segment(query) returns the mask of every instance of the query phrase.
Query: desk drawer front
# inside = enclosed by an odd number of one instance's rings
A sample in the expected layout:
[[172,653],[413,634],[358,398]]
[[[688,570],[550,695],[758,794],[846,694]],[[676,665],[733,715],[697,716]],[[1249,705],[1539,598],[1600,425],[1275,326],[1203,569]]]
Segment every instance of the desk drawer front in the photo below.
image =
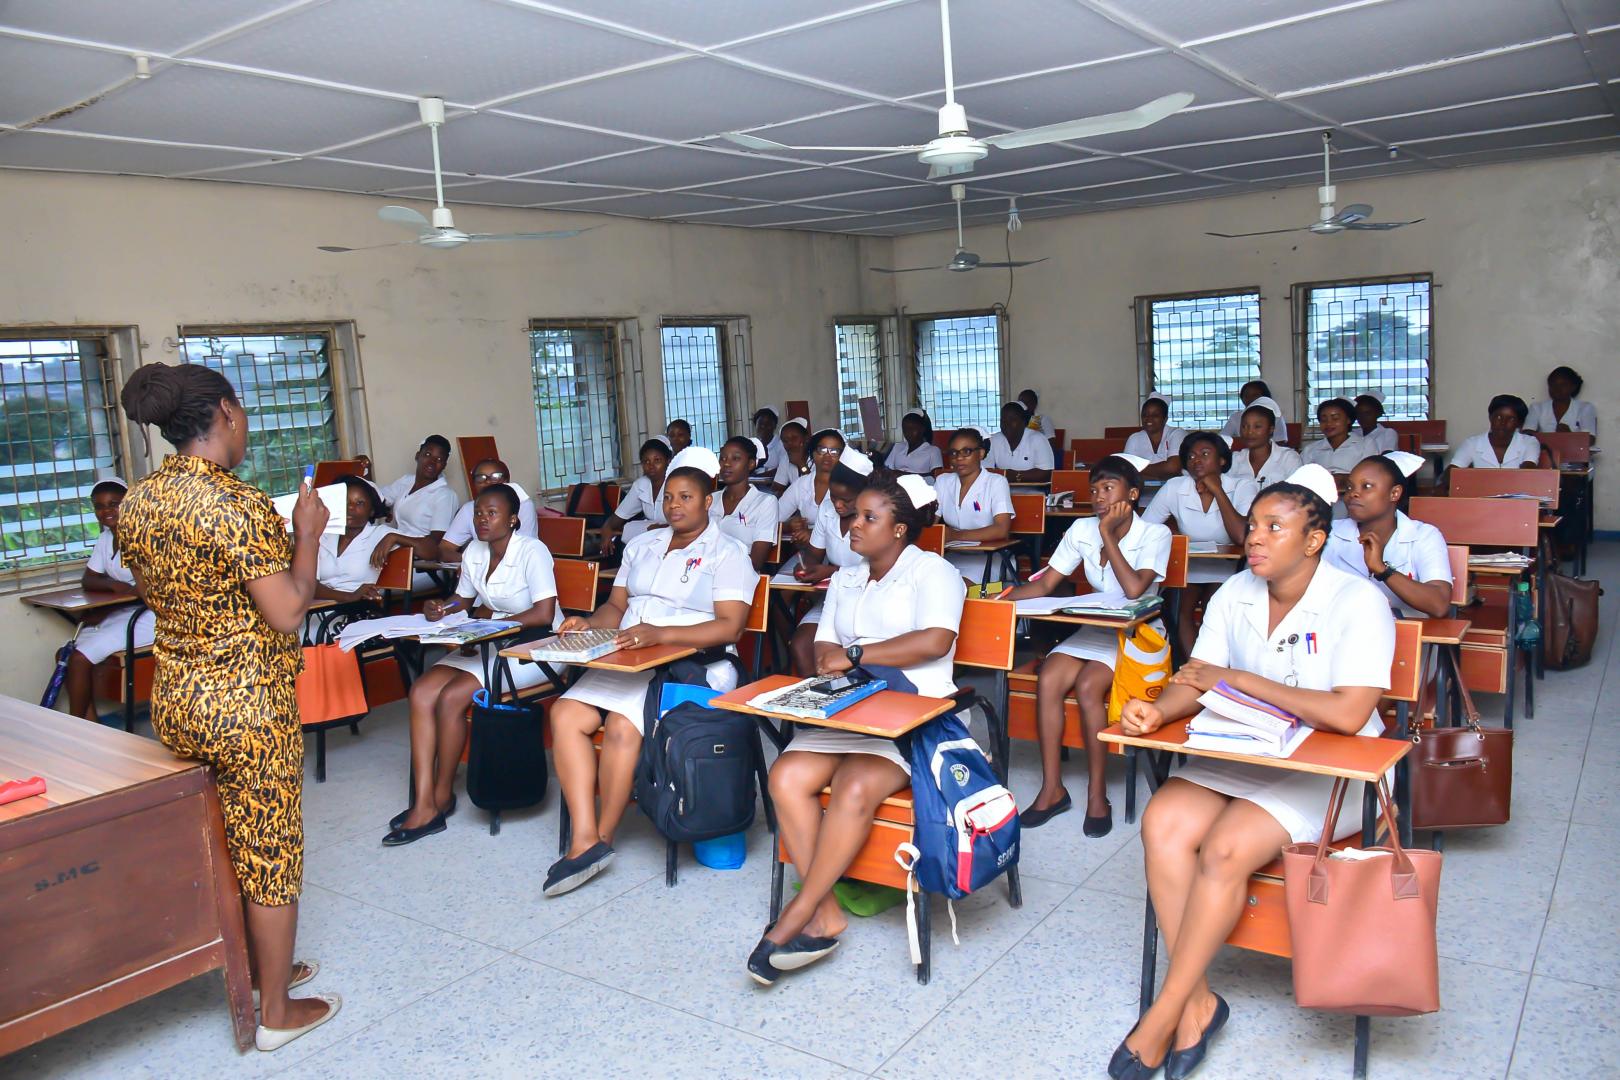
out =
[[1459,665],[1464,684],[1471,692],[1504,693],[1506,688],[1507,654],[1504,648],[1495,648],[1462,644],[1459,651]]
[[1237,924],[1227,940],[1228,945],[1283,957],[1291,957],[1291,943],[1283,882],[1277,878],[1254,876],[1249,879],[1244,908]]

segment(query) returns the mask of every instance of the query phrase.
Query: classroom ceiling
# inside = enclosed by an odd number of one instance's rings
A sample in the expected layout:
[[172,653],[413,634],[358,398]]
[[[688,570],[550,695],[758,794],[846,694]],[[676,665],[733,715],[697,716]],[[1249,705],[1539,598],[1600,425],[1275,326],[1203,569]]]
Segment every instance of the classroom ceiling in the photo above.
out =
[[[673,221],[895,235],[944,228],[953,218],[947,182],[929,182],[913,154],[747,152],[715,136],[737,130],[785,143],[914,144],[933,138],[944,82],[935,0],[29,0],[0,0],[0,167],[194,178],[432,200],[431,149],[414,98],[441,95],[449,105],[442,136],[448,203],[552,208]],[[1177,89],[1197,95],[1190,109],[1146,129],[1069,143],[995,152],[967,177],[969,222],[1001,219],[1014,195],[1025,219],[1319,183],[1321,130],[1333,129],[1341,206],[1361,177],[1620,148],[1620,0],[955,0],[952,10],[957,91],[977,137],[1131,107]],[[148,57],[150,78],[136,78],[136,55]]]

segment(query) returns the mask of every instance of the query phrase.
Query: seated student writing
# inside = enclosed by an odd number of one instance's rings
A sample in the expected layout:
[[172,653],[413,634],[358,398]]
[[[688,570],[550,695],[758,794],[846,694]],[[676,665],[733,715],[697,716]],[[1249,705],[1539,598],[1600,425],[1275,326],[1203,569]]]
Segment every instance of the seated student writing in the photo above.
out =
[[83,589],[127,595],[133,602],[128,606],[84,612],[69,662],[65,682],[70,714],[92,721],[97,721],[94,692],[94,670],[114,656],[123,653],[130,641],[130,624],[134,623],[133,645],[139,650],[153,645],[155,615],[134,601],[138,599],[132,572],[123,566],[117,540],[121,506],[128,487],[121,479],[110,478],[93,485],[90,502],[101,530],[84,569],[80,585]]
[[1558,366],[1549,373],[1546,381],[1548,397],[1530,406],[1523,427],[1526,432],[1586,432],[1595,436],[1597,431],[1597,416],[1595,408],[1590,402],[1577,400],[1584,384],[1582,377],[1570,366]]
[[383,500],[391,506],[395,530],[382,540],[372,554],[376,565],[381,566],[390,551],[399,546],[411,546],[417,559],[429,560],[438,558],[439,543],[455,516],[459,501],[455,492],[444,478],[443,473],[451,456],[450,443],[444,436],[434,434],[426,437],[415,456],[415,471],[380,489]]
[[[1099,593],[1133,599],[1155,592],[1167,568],[1172,536],[1166,525],[1143,522],[1136,512],[1142,486],[1137,458],[1110,454],[1090,470],[1091,500],[1096,516],[1077,519],[1065,533],[1047,567],[1027,583],[1002,592],[999,598],[1013,600],[1051,596],[1074,570],[1083,568],[1088,584]],[[1089,782],[1084,834],[1091,837],[1106,836],[1112,827],[1112,808],[1106,796],[1105,757],[1097,736],[1107,724],[1107,699],[1112,687],[1117,649],[1117,631],[1109,627],[1083,626],[1058,645],[1042,660],[1037,682],[1037,731],[1042,764],[1042,787],[1020,818],[1023,828],[1035,828],[1073,807],[1063,781],[1061,756],[1065,698],[1073,694],[1080,708]]]
[[808,424],[803,418],[791,417],[782,424],[779,434],[783,450],[781,460],[771,478],[769,489],[772,494],[780,497],[803,475],[812,470]]
[[1398,450],[1399,437],[1395,429],[1379,423],[1384,413],[1385,393],[1374,388],[1357,395],[1353,402],[1356,424],[1356,432],[1362,439],[1368,455],[1389,453]]
[[773,476],[780,463],[783,452],[783,444],[778,436],[779,416],[775,409],[767,406],[756,411],[752,418],[755,427],[754,436],[760,440],[765,449],[764,455],[757,465],[757,472],[767,478]]
[[[847,445],[830,477],[828,499],[819,509],[817,519],[807,544],[800,549],[803,553],[801,564],[793,572],[795,579],[806,584],[816,584],[832,577],[838,569],[858,563],[862,557],[852,549],[848,536],[856,515],[858,495],[865,489],[873,469],[870,459]],[[796,675],[807,676],[815,671],[813,643],[823,607],[823,601],[818,595],[809,611],[802,616],[790,639],[790,650]]]
[[537,514],[533,502],[523,488],[511,479],[511,471],[503,461],[491,458],[478,462],[471,476],[472,498],[462,504],[440,541],[437,558],[444,562],[459,562],[463,548],[474,538],[473,511],[477,495],[497,483],[508,484],[521,499],[519,532],[530,537],[538,537]]
[[918,474],[932,479],[943,467],[943,460],[940,450],[933,442],[934,430],[930,419],[923,409],[911,409],[902,419],[902,440],[894,444],[885,460],[885,467],[892,472]]
[[[1126,734],[1143,735],[1199,712],[1198,696],[1221,682],[1296,714],[1311,728],[1344,735],[1378,736],[1384,728],[1376,706],[1388,684],[1396,634],[1387,602],[1370,582],[1328,565],[1322,557],[1331,526],[1330,503],[1338,494],[1332,477],[1319,466],[1304,466],[1292,480],[1263,489],[1251,508],[1245,548],[1248,568],[1231,578],[1212,597],[1191,658],[1155,702],[1133,699],[1122,708],[1121,725]],[[1171,1078],[1190,1075],[1229,1016],[1228,1004],[1208,985],[1206,970],[1245,911],[1249,875],[1278,857],[1285,844],[1318,842],[1333,780],[1328,776],[1194,757],[1157,790],[1143,813],[1142,840],[1149,893],[1171,957],[1168,973],[1155,1001],[1115,1051],[1108,1072],[1116,1080],[1146,1080],[1163,1065]],[[1359,830],[1360,814],[1342,813],[1333,840]],[[1360,804],[1353,787],[1345,803]]]
[[1453,580],[1446,541],[1441,532],[1431,524],[1411,519],[1402,511],[1407,504],[1411,477],[1425,464],[1422,456],[1398,451],[1365,459],[1352,470],[1344,499],[1348,517],[1335,521],[1324,552],[1327,562],[1351,575],[1369,578],[1375,582],[1398,617],[1441,618],[1450,614]]
[[1236,479],[1254,480],[1260,488],[1286,478],[1302,464],[1299,453],[1276,439],[1276,433],[1281,424],[1281,408],[1270,397],[1261,397],[1242,410],[1238,447],[1235,451],[1231,475]]
[[1014,400],[1003,405],[1000,414],[1000,429],[990,440],[987,463],[989,467],[1003,470],[1008,482],[1037,484],[1049,481],[1054,464],[1054,455],[1048,436],[1027,428],[1029,414],[1022,404]]
[[[962,540],[978,543],[999,542],[1010,537],[1014,513],[1009,486],[1005,477],[984,469],[985,447],[982,435],[974,428],[962,428],[953,433],[949,445],[948,469],[935,480],[940,516],[945,523],[945,541]],[[944,555],[968,583],[976,585],[983,579],[984,555],[947,551]]]
[[[1247,533],[1247,513],[1259,487],[1251,480],[1234,478],[1229,471],[1234,457],[1224,438],[1210,431],[1191,432],[1180,444],[1186,472],[1167,480],[1141,516],[1150,525],[1174,522],[1176,530],[1192,542],[1224,544],[1240,544]],[[1189,560],[1187,584],[1178,607],[1177,639],[1183,655],[1189,654],[1196,636],[1195,613],[1217,585],[1225,581],[1237,566],[1234,560],[1199,558]]]
[[677,418],[667,423],[664,440],[672,455],[681,451],[691,444],[692,432],[690,423],[686,419]]
[[1144,480],[1163,480],[1178,475],[1182,468],[1180,453],[1182,442],[1187,434],[1186,430],[1168,424],[1170,397],[1156,392],[1148,395],[1140,410],[1142,430],[1132,434],[1126,441],[1123,453],[1144,459],[1149,463],[1141,470]]
[[784,524],[784,535],[802,548],[807,543],[820,507],[827,499],[831,474],[846,446],[844,436],[835,429],[827,428],[817,432],[810,440],[811,471],[797,478],[778,499],[778,521]]
[[763,451],[758,439],[739,436],[728,439],[720,451],[718,481],[721,490],[717,493],[715,510],[722,532],[741,543],[749,553],[751,565],[756,573],[761,572],[776,543],[778,528],[777,501],[769,492],[751,485],[750,478]]
[[356,476],[344,476],[338,481],[346,486],[346,517],[343,531],[337,534],[325,533],[320,538],[314,598],[342,603],[380,600],[383,594],[376,584],[381,566],[373,562],[373,554],[390,532],[386,524],[390,509],[378,490],[368,481]]
[[[713,452],[693,445],[672,463],[662,491],[668,528],[647,532],[628,543],[609,599],[588,618],[572,617],[563,622],[562,631],[618,628],[617,644],[623,649],[672,644],[701,650],[732,647],[744,631],[757,580],[743,545],[721,532],[714,509],[713,480],[720,466]],[[573,823],[569,852],[549,868],[542,889],[549,898],[574,890],[605,869],[614,856],[613,839],[628,805],[643,736],[648,692],[655,672],[627,673],[590,669],[552,706],[553,763]],[[736,687],[736,668],[726,659],[707,665],[708,685],[722,691]],[[598,729],[605,735],[599,758],[591,740]]]
[[630,486],[617,507],[606,518],[598,531],[603,552],[607,551],[615,534],[622,531],[627,542],[656,525],[664,525],[660,493],[668,465],[674,454],[662,439],[648,439],[640,448],[639,461],[642,473]]
[[1257,379],[1246,382],[1240,389],[1241,406],[1229,416],[1219,433],[1230,439],[1239,436],[1243,417],[1249,408],[1263,399],[1270,404],[1274,419],[1273,440],[1279,442],[1286,442],[1287,436],[1285,416],[1265,381]]
[[1464,468],[1481,468],[1504,469],[1550,467],[1550,460],[1537,437],[1521,430],[1528,414],[1528,405],[1516,395],[1498,395],[1491,399],[1488,408],[1489,427],[1486,432],[1466,438],[1454,453],[1446,476],[1442,478],[1442,486],[1449,486],[1449,469]]
[[[475,499],[474,526],[476,537],[465,549],[456,594],[448,600],[427,600],[423,614],[434,622],[455,611],[468,611],[473,618],[513,620],[525,628],[555,627],[559,623],[553,558],[543,542],[517,532],[521,500],[510,485],[493,484]],[[411,761],[414,784],[411,807],[391,819],[382,843],[386,846],[401,846],[445,830],[447,817],[455,811],[454,779],[468,735],[467,710],[484,677],[481,655],[476,649],[447,653],[412,684],[409,696]],[[539,665],[517,664],[508,669],[513,689],[524,689],[541,683],[545,675]]]
[[[851,670],[850,647],[861,646],[861,663],[900,669],[921,695],[947,697],[956,692],[951,671],[966,592],[960,577],[944,559],[915,547],[935,494],[920,477],[879,473],[860,495],[850,541],[860,560],[833,575],[815,645],[816,672],[829,676]],[[747,969],[755,981],[768,986],[785,972],[800,969],[832,952],[848,923],[832,891],[866,841],[879,803],[908,785],[909,762],[892,740],[801,724],[770,770],[769,783],[783,842],[803,885],[749,955]],[[819,793],[830,786],[830,803],[823,813]]]

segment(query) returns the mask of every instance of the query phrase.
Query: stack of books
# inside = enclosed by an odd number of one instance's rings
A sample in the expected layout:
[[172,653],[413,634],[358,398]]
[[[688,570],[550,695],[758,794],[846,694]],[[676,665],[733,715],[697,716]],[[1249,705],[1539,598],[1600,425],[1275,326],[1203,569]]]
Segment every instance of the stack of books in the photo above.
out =
[[1289,757],[1312,730],[1297,715],[1237,690],[1222,680],[1198,699],[1205,708],[1188,722],[1186,745],[1193,748],[1269,757]]
[[620,631],[614,629],[592,629],[562,633],[539,642],[530,652],[531,658],[536,661],[562,663],[583,664],[617,650],[614,643]]
[[469,619],[451,626],[430,624],[431,628],[417,635],[417,639],[421,644],[462,645],[521,626],[519,622],[507,620],[477,620]]
[[883,679],[852,678],[847,676],[811,677],[750,699],[747,705],[766,712],[809,720],[823,720],[885,689],[887,685]]
[[1162,608],[1163,600],[1159,595],[1147,595],[1134,599],[1128,599],[1119,593],[1097,593],[1073,597],[1046,597],[1017,601],[1017,614],[1021,616],[1034,616],[1055,614],[1079,616],[1101,619],[1116,619],[1123,623],[1155,615]]
[[1471,553],[1468,558],[1469,566],[1505,568],[1528,568],[1531,564],[1530,558],[1519,552],[1498,552],[1494,553]]

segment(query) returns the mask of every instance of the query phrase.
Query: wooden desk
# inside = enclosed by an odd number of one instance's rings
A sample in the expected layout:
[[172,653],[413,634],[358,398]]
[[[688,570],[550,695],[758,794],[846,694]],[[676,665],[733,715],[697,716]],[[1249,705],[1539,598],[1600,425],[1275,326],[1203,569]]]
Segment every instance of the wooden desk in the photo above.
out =
[[1243,547],[1239,545],[1229,544],[1218,545],[1213,551],[1202,551],[1194,549],[1189,545],[1188,555],[1189,559],[1215,559],[1240,560],[1244,558],[1245,553]]
[[749,699],[801,681],[793,676],[773,675],[714,698],[710,706],[759,717],[892,739],[905,735],[925,723],[958,707],[953,700],[884,690],[823,720],[811,719],[766,711],[746,704]]
[[47,793],[0,807],[0,1055],[7,1054],[214,969],[223,968],[237,1046],[245,1050],[252,1042],[254,1023],[240,892],[224,846],[223,822],[214,780],[205,765],[175,758],[155,742],[0,696],[0,780],[43,776]]
[[1163,617],[1163,605],[1152,613],[1128,619],[1108,618],[1093,616],[1064,614],[1055,612],[1038,614],[1018,614],[1018,618],[1066,625],[1085,626],[1096,626],[1124,630],[1130,630],[1144,623]]
[[1088,504],[1065,507],[1047,508],[1046,513],[1047,519],[1058,518],[1083,518],[1096,516],[1089,503]]
[[767,581],[769,589],[780,592],[789,593],[806,593],[827,592],[827,586],[823,584],[813,584],[794,581],[780,581],[773,577]]
[[20,601],[31,606],[56,611],[76,623],[84,613],[140,603],[140,598],[136,594],[97,590],[91,590],[75,587],[19,596]]
[[[647,647],[621,649],[605,654],[583,664],[563,662],[563,666],[632,673],[641,673],[696,654],[698,650],[688,646],[666,645],[645,646]],[[498,656],[523,662],[537,663],[528,647],[514,647],[501,650]],[[549,669],[549,664],[542,664],[545,668]]]
[[1168,753],[1174,753],[1375,783],[1411,750],[1410,740],[1362,736],[1345,736],[1317,730],[1303,740],[1289,758],[1248,755],[1186,747],[1186,719],[1165,724],[1153,734],[1142,736],[1126,735],[1118,724],[1111,725],[1099,734],[1100,741]]
[[984,554],[985,558],[985,566],[981,584],[990,583],[996,554],[1021,546],[1022,541],[1018,539],[1008,538],[1002,540],[952,546],[948,542],[944,549],[944,556]]

